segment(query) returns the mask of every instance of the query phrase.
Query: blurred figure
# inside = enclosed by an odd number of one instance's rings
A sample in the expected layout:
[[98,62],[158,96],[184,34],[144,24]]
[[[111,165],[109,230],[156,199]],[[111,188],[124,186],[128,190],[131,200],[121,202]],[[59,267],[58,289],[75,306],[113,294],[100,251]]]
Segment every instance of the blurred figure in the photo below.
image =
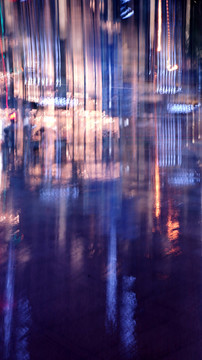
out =
[[15,128],[14,124],[14,120],[12,119],[10,119],[10,125],[5,128],[4,131],[4,140],[6,147],[7,147],[12,150],[14,150],[14,142],[15,144],[14,137],[15,139],[14,132]]
[[12,150],[14,150],[15,140],[15,136],[14,131],[15,133],[15,128],[14,119],[11,119],[10,121],[9,136],[9,145]]
[[30,124],[29,113],[29,109],[26,109],[25,114],[25,116],[23,122],[23,127],[24,139],[28,139],[30,135]]
[[1,145],[4,141],[4,129],[6,121],[5,120],[5,119],[3,111],[1,116],[0,123],[0,143]]

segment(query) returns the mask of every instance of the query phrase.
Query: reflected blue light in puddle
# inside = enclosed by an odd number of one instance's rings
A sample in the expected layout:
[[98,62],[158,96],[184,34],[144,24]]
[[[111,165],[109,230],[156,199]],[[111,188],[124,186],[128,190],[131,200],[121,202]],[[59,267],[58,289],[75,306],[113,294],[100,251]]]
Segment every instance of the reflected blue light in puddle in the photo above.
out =
[[164,115],[160,120],[158,126],[158,136],[157,141],[158,149],[159,167],[165,167],[180,166],[182,162],[182,123],[181,118],[177,117],[176,119],[174,115],[166,114],[166,118]]
[[9,245],[8,264],[7,274],[6,281],[5,300],[4,315],[4,349],[5,359],[9,359],[10,352],[10,348],[11,332],[13,315],[14,297],[14,266],[15,260],[14,249],[14,245],[12,241],[11,241]]
[[75,199],[78,198],[79,193],[79,189],[76,187],[53,188],[49,187],[50,188],[45,188],[40,191],[40,196],[41,200],[50,202],[54,202],[55,200],[59,199],[59,200],[64,198],[68,199],[71,198]]
[[112,222],[111,226],[109,243],[108,254],[108,268],[107,289],[107,319],[106,323],[108,331],[111,327],[116,329],[117,323],[117,274],[116,270],[117,262],[117,246],[116,229],[114,224]]
[[193,185],[197,183],[200,183],[200,174],[195,171],[189,170],[191,171],[188,171],[184,169],[181,169],[170,176],[169,175],[168,182],[169,184],[175,186],[189,185]]
[[14,299],[15,277],[15,264],[16,260],[15,257],[16,245],[21,241],[22,237],[17,230],[12,237],[8,246],[8,263],[6,279],[5,297],[4,312],[4,359],[11,359],[11,355],[14,347],[15,348],[16,360],[26,360],[30,359],[27,347],[28,345],[28,341],[27,337],[29,329],[31,322],[31,316],[29,302],[25,297],[19,299],[16,306]]
[[135,317],[135,313],[137,306],[137,302],[136,295],[133,290],[134,288],[136,278],[132,276],[124,276],[122,280],[122,293],[121,316],[121,339],[123,346],[128,352],[128,357],[132,357],[134,353],[134,350],[136,346],[135,330],[136,324]]
[[31,310],[28,299],[24,298],[23,298],[19,300],[17,309],[18,311],[18,315],[17,319],[18,321],[18,325],[16,329],[16,354],[17,360],[29,360],[30,356],[28,350],[28,333],[30,328],[31,322]]

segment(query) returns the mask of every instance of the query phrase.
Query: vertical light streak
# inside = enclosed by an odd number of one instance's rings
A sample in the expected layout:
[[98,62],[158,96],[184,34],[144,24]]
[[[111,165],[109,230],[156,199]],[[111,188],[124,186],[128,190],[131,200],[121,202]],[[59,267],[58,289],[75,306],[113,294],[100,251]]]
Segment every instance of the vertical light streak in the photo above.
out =
[[159,0],[158,7],[158,42],[157,51],[160,52],[161,50],[161,43],[162,27],[162,3],[161,1],[163,0]]
[[160,180],[159,169],[158,152],[158,143],[157,126],[157,119],[156,108],[155,110],[155,215],[157,219],[159,218],[160,214]]
[[185,30],[186,46],[186,51],[187,53],[189,48],[190,34],[190,26],[191,10],[191,0],[187,0],[186,13],[186,26]]
[[173,135],[172,136],[173,140],[172,145],[173,145],[172,152],[172,162],[174,165],[175,167],[176,163],[176,140],[175,142],[176,138],[175,123],[174,116],[172,119],[172,124],[173,128],[172,133]]
[[13,243],[12,244],[12,239],[9,246],[8,263],[6,282],[5,298],[4,317],[4,345],[5,355],[6,359],[8,359],[10,354],[10,348],[11,336],[12,326],[13,312],[14,290],[14,265],[15,261]]
[[58,36],[59,38],[58,31],[58,26],[59,22],[58,13],[58,3],[59,2],[55,1],[55,29],[56,27],[55,34],[55,64],[56,80],[56,87],[60,86],[59,85],[59,64],[58,43],[59,41]]
[[154,35],[155,27],[155,2],[154,0],[150,0],[150,46],[153,50]]
[[167,24],[167,57],[168,57],[167,62],[167,66],[168,72],[171,67],[170,60],[170,25],[169,10],[169,5],[168,0],[166,0],[166,8]]
[[160,214],[160,183],[159,166],[157,158],[155,161],[155,214],[156,218],[159,218]]
[[3,51],[2,40],[0,37],[0,46],[1,50],[2,60],[4,75],[5,82],[6,92],[6,108],[8,108],[8,92],[7,79],[6,70],[4,58]]
[[169,5],[168,1],[170,0],[166,0],[166,9],[167,25],[167,35],[168,39],[167,42],[167,57],[168,55],[167,64],[167,70],[170,72],[174,71],[178,69],[178,65],[177,64],[173,65],[171,65],[170,60],[171,51],[171,46],[170,29],[170,22],[169,9]]
[[195,143],[195,119],[194,112],[193,110],[192,119],[192,143]]
[[117,306],[117,274],[116,270],[117,264],[117,243],[116,230],[115,225],[113,220],[112,222],[110,232],[109,246],[108,251],[108,268],[107,289],[107,300],[106,298],[107,306],[107,327],[113,326],[111,327],[116,328]]
[[167,64],[170,69],[170,28],[169,13],[169,7],[168,0],[166,0],[166,9],[167,25],[167,38],[168,36],[167,45],[167,51],[168,53],[167,52],[168,57]]
[[[176,63],[176,58],[175,33],[175,4],[169,10],[169,0],[165,0],[165,8],[166,12],[165,19],[165,32],[163,25],[164,14],[162,6],[163,5],[162,0],[158,0],[158,18],[157,41],[157,92],[162,94],[167,93],[176,93],[176,71],[179,67]],[[172,9],[172,23],[173,25],[171,29],[170,16],[170,12]]]
[[179,116],[178,123],[179,129],[178,133],[179,141],[179,161],[178,165],[181,165],[182,161],[182,132],[181,123],[181,119]]

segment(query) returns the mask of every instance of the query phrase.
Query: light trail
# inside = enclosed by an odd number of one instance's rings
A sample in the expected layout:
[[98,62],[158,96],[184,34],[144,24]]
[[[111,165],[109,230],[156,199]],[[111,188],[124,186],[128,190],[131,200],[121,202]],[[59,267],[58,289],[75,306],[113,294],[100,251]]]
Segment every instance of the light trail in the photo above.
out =
[[170,67],[170,27],[169,12],[169,7],[168,0],[166,0],[166,8],[167,24],[167,34],[168,38],[167,49],[168,54],[167,67]]
[[0,37],[0,46],[1,50],[2,60],[4,75],[6,91],[6,108],[8,108],[8,93],[7,78],[6,69],[5,64],[3,52],[2,40]]
[[163,0],[159,0],[158,7],[158,43],[157,52],[160,52],[161,50],[161,42],[162,26],[162,3],[161,1]]
[[169,7],[169,0],[166,0],[166,9],[167,25],[167,33],[168,37],[167,50],[168,55],[167,66],[167,70],[170,72],[174,71],[178,69],[178,65],[177,64],[171,67],[170,60],[170,24]]
[[156,105],[155,108],[155,217],[158,219],[160,217],[161,209],[160,190],[160,177],[159,169],[158,150],[158,142],[157,123],[157,118]]

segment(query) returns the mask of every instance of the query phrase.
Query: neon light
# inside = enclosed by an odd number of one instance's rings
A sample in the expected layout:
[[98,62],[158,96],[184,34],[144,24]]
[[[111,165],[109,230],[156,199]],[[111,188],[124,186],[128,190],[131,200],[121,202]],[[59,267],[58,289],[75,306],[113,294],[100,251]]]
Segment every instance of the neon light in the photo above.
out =
[[200,107],[200,103],[196,104],[197,105],[178,103],[180,104],[168,104],[167,107],[167,111],[170,113],[190,113],[199,107]]
[[16,113],[12,113],[10,116],[10,120],[15,120],[16,118]]
[[48,97],[46,98],[41,98],[40,101],[40,105],[43,106],[54,105],[60,107],[68,106],[73,107],[79,105],[79,100],[74,98],[75,99],[62,97],[61,98],[57,97],[56,98]]
[[4,32],[3,19],[1,6],[0,4],[0,14],[1,22],[2,34],[2,38],[4,34]]
[[167,66],[167,70],[171,72],[177,70],[178,69],[178,65],[177,64],[172,67],[169,66],[171,65]]

